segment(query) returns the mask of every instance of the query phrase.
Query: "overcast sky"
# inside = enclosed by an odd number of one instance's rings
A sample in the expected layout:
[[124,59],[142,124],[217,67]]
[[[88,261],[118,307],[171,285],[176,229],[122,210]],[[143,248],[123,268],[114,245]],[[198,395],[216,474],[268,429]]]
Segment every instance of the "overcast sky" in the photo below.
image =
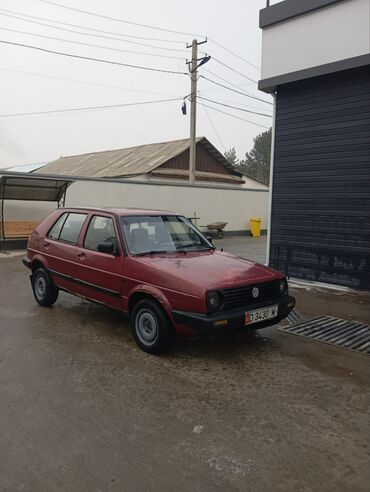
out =
[[[259,80],[259,69],[261,53],[261,32],[258,26],[259,9],[265,7],[265,0],[231,0],[227,1],[203,0],[136,0],[132,2],[117,0],[54,0],[58,4],[124,20],[189,33],[189,35],[168,33],[101,18],[51,5],[38,0],[0,0],[0,39],[78,55],[180,72],[186,72],[185,58],[191,54],[185,47],[186,41],[191,42],[192,34],[205,35],[249,61],[251,65],[229,53],[211,41],[198,47],[239,73],[234,72],[212,59],[200,69],[200,73],[220,83],[270,101],[270,96],[259,92],[256,85],[246,78]],[[147,71],[68,57],[0,43],[0,78],[1,94],[0,115],[130,103],[171,98],[182,98],[190,92],[189,76]],[[189,137],[189,115],[183,116],[181,112],[182,100],[156,104],[89,111],[43,115],[0,118],[0,167],[38,162],[47,162],[62,156]],[[269,118],[231,109],[207,102],[207,104],[261,125],[257,126],[208,109],[208,116],[202,105],[198,104],[197,136],[206,136],[221,152],[234,146],[241,158],[251,147],[255,136],[271,124]],[[222,88],[201,78],[198,84],[199,94],[212,100],[259,112],[271,113],[272,106]],[[8,29],[83,43],[104,46],[111,49],[89,46],[10,31]],[[168,40],[162,41],[124,37],[118,34]],[[49,20],[58,21],[57,29],[35,23],[53,24]],[[126,50],[165,56],[154,56],[126,52]],[[97,38],[90,34],[113,37],[118,39]],[[88,27],[108,32],[104,33],[83,29]],[[82,27],[69,26],[60,22],[78,25]],[[80,32],[69,32],[61,28]]]

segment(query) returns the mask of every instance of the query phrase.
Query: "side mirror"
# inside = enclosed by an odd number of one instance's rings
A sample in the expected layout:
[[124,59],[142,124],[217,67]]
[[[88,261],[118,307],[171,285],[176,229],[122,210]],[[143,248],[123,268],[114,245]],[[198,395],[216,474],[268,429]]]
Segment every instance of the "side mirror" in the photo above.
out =
[[108,242],[108,241],[106,242],[102,242],[98,244],[98,252],[104,253],[107,254],[113,254],[114,252],[114,246],[113,242]]

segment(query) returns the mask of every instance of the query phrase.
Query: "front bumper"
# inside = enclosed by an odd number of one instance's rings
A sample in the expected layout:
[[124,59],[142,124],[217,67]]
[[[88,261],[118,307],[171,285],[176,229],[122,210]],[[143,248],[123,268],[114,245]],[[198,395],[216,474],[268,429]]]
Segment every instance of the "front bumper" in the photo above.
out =
[[30,269],[31,269],[31,260],[26,256],[22,258],[22,261],[23,265]]
[[[253,330],[276,324],[288,316],[295,305],[295,299],[288,295],[258,303],[241,308],[237,308],[224,311],[220,311],[210,314],[197,313],[185,311],[173,310],[172,314],[175,322],[180,324],[189,326],[200,335],[213,335],[217,333],[222,333],[234,331],[244,328]],[[277,317],[249,325],[245,325],[245,313],[252,310],[265,308],[274,305],[278,305],[278,313]]]

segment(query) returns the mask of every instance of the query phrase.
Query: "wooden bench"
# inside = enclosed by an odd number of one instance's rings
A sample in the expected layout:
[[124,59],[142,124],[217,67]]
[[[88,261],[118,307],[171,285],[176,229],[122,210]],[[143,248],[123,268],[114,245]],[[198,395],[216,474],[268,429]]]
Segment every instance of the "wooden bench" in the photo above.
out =
[[19,239],[28,238],[34,229],[39,223],[34,221],[4,221],[4,233],[6,239]]

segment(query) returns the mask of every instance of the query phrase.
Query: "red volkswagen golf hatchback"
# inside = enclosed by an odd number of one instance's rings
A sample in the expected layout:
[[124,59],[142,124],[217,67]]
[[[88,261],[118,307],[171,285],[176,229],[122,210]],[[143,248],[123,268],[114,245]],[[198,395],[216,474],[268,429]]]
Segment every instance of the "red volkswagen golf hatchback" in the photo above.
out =
[[24,264],[31,269],[31,283],[35,299],[42,306],[50,306],[56,302],[60,289],[119,310],[129,315],[135,340],[144,351],[155,354],[164,352],[171,346],[177,333],[189,336],[208,335],[242,329],[247,330],[265,327],[277,323],[287,316],[294,306],[294,298],[288,295],[288,285],[284,275],[260,264],[215,249],[212,243],[185,217],[171,212],[134,209],[67,208],[54,211],[34,230],[28,242],[27,255],[23,260]]

